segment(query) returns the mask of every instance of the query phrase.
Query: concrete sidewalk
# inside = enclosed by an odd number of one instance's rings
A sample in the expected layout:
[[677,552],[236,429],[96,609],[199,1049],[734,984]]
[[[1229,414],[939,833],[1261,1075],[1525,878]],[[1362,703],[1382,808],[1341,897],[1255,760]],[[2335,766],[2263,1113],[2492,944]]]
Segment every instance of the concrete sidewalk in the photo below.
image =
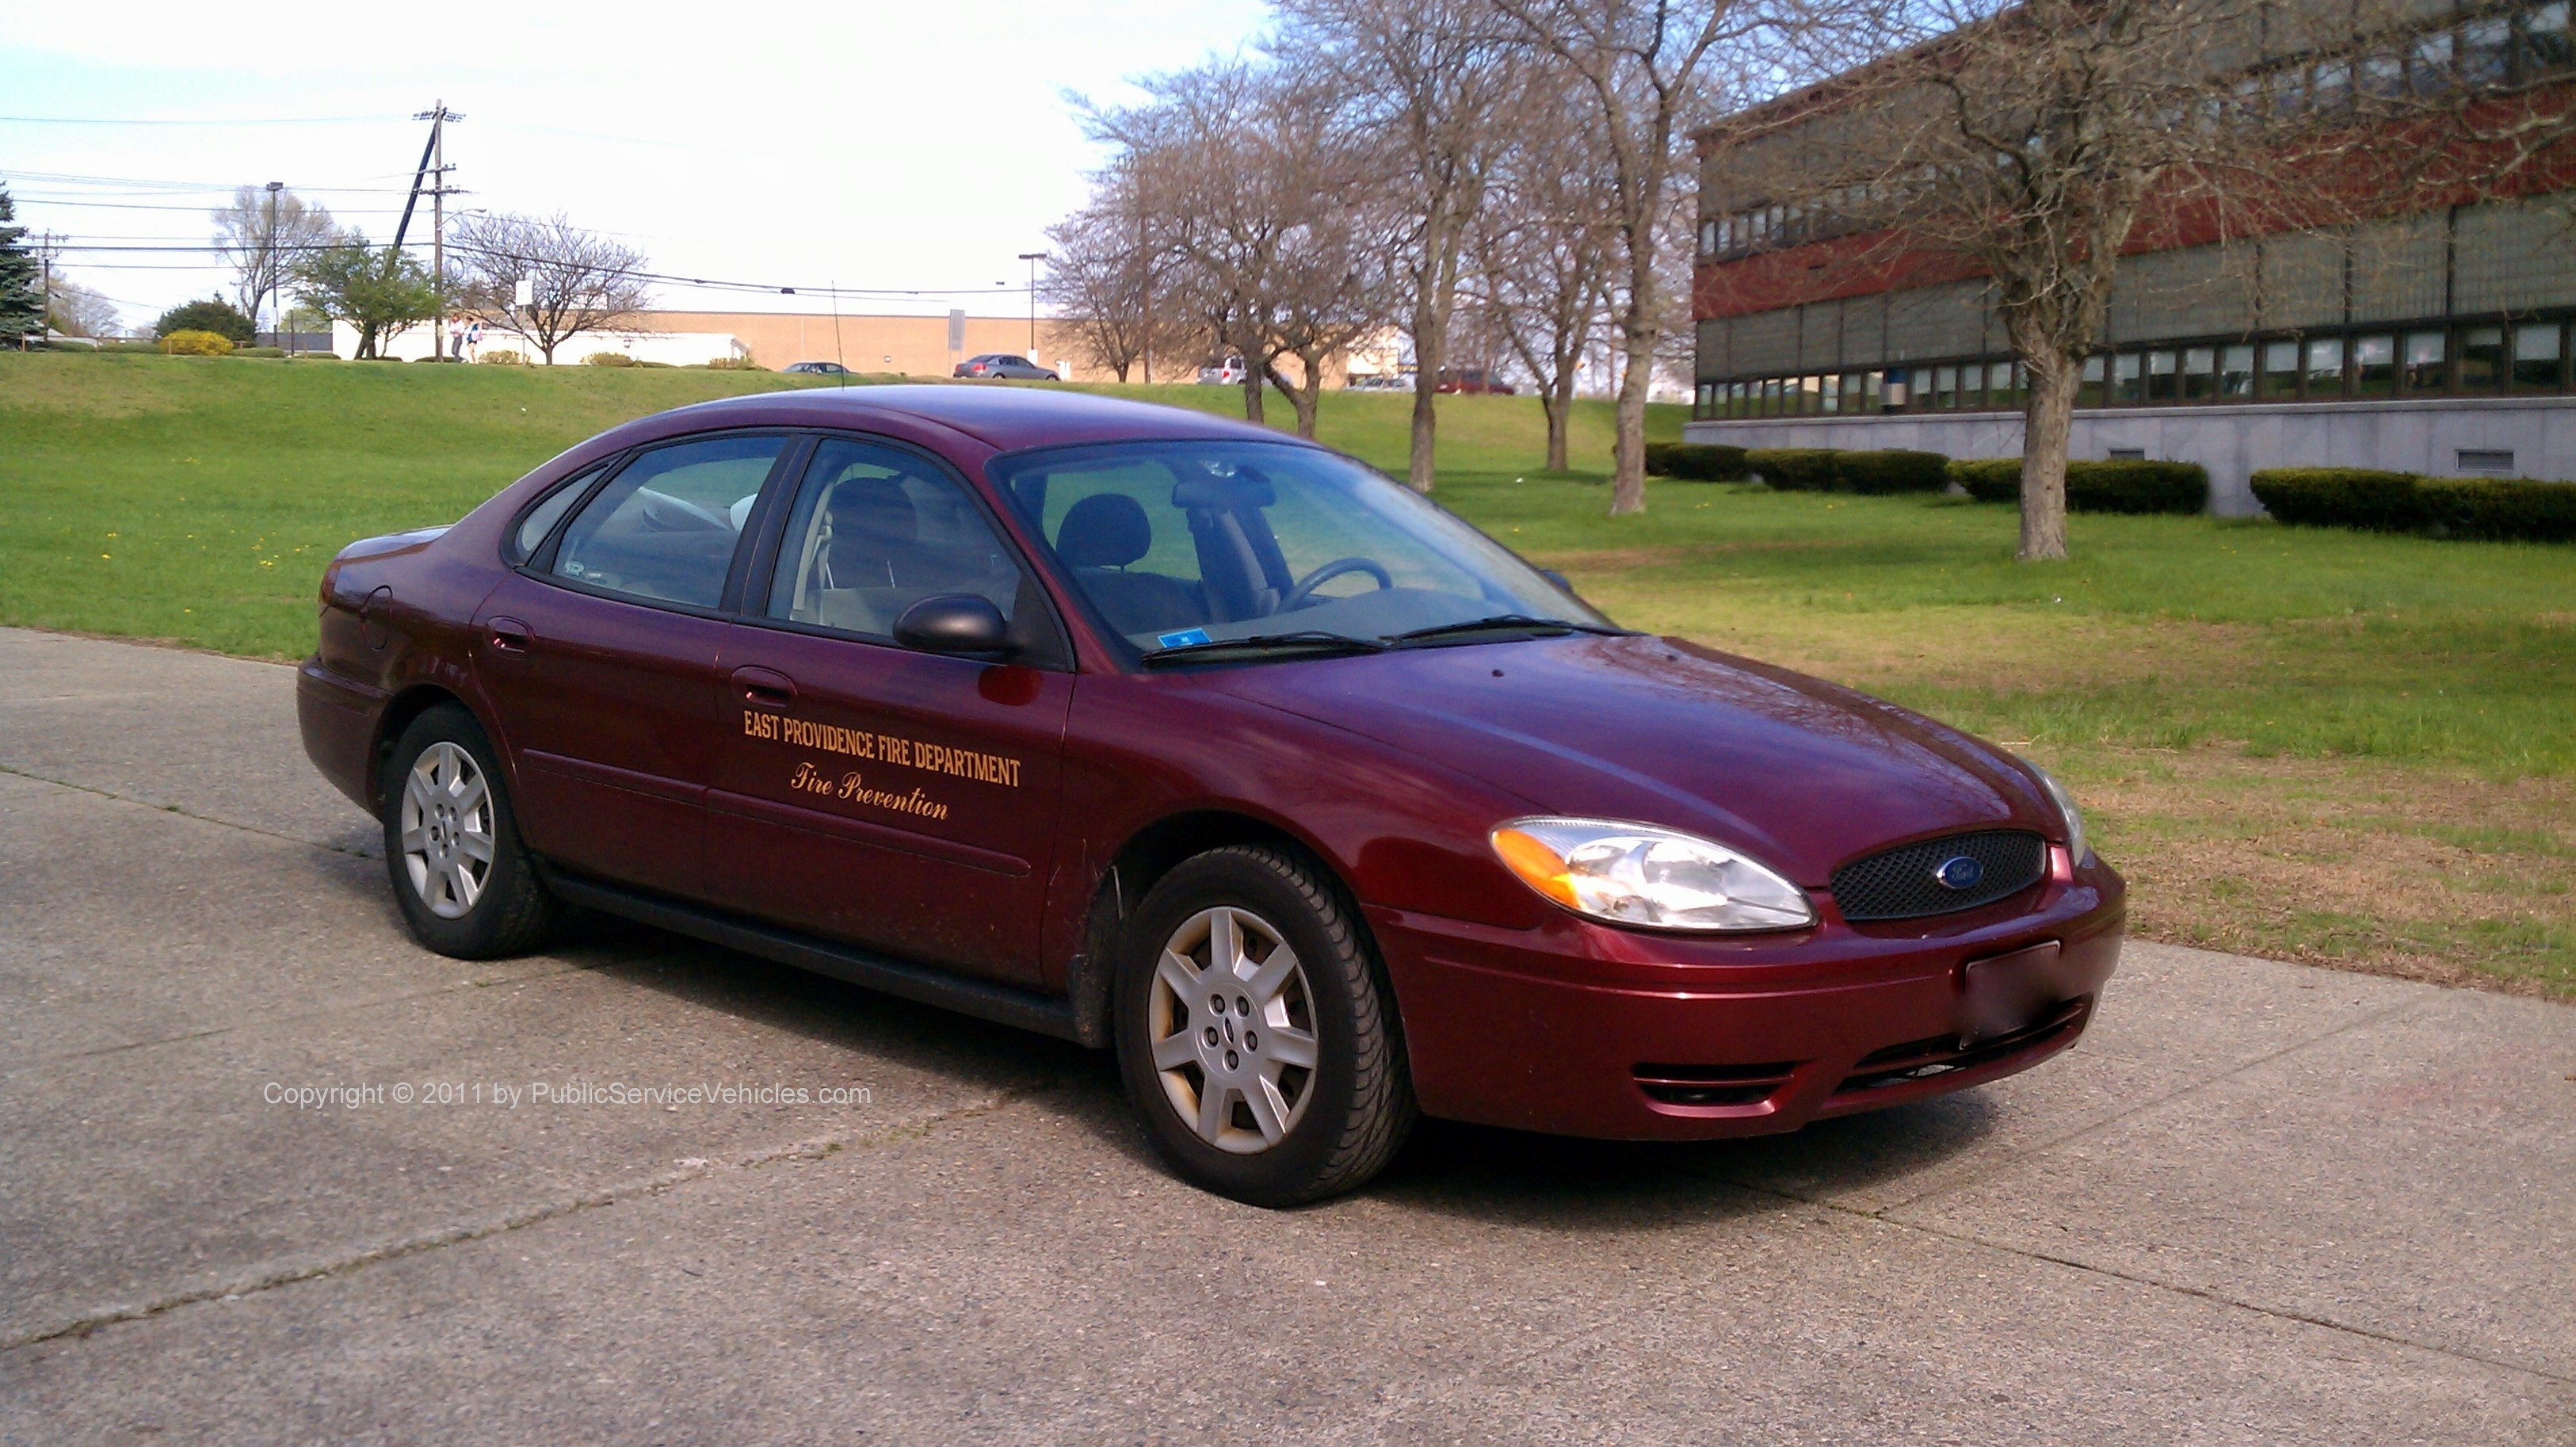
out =
[[[369,822],[301,759],[284,667],[0,629],[0,1441],[835,1441],[2397,1442],[2576,1443],[2576,1009],[2167,947],[2132,946],[2092,1035],[2059,1062],[1963,1096],[1762,1141],[1682,1148],[1607,1147],[1431,1124],[1380,1185],[1315,1210],[1264,1214],[1178,1186],[1150,1160],[1106,1059],[638,929],[604,928],[553,955],[475,966],[422,953],[400,931]],[[358,1104],[294,1103],[355,1086]]]

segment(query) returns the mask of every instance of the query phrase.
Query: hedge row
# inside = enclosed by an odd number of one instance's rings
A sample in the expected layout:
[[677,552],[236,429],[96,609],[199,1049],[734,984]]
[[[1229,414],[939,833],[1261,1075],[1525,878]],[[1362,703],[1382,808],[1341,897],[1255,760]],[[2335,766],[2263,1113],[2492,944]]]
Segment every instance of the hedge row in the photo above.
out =
[[1649,442],[1644,449],[1645,470],[1649,475],[1696,481],[1732,481],[1747,478],[1746,449],[1732,446],[1709,444]]
[[[2072,460],[2067,464],[2067,502],[2071,512],[2147,514],[2155,513],[2194,514],[2207,510],[2210,487],[2206,469],[2199,464],[2169,461],[2116,460],[2108,461]],[[2017,502],[2020,497],[2022,461],[2017,458],[1952,461],[1947,476],[1978,501]]]
[[2438,536],[2501,540],[2563,541],[2576,539],[2576,485],[2522,479],[2429,477],[2410,473],[2348,468],[2294,468],[2258,470],[2250,479],[2253,492],[2277,521],[2292,525],[2331,526],[2391,532],[2424,532]]
[[1939,453],[1893,449],[1873,451],[1814,448],[1754,449],[1744,454],[1748,468],[1777,489],[1875,494],[1937,491],[1946,486],[1948,459]]

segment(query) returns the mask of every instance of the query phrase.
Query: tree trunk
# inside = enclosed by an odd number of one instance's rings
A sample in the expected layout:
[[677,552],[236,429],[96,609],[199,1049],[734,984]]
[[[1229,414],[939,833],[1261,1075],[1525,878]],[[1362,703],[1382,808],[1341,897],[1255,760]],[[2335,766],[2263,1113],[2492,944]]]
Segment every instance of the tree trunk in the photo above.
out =
[[2081,377],[2081,361],[2044,350],[2029,358],[2031,389],[2025,412],[2025,443],[2021,483],[2019,560],[2064,560],[2068,555],[2066,500],[2066,472],[2074,404]]
[[1319,357],[1295,352],[1303,370],[1300,382],[1293,386],[1275,365],[1265,365],[1264,369],[1271,385],[1275,386],[1290,403],[1295,416],[1297,436],[1314,441],[1316,434],[1316,421],[1319,404],[1321,365]]
[[1646,508],[1643,435],[1648,390],[1652,377],[1654,339],[1650,333],[1630,328],[1625,335],[1626,360],[1615,409],[1614,474],[1611,516],[1641,514]]
[[1255,365],[1247,355],[1243,383],[1246,420],[1257,425],[1265,423],[1264,396],[1266,365]]
[[1574,389],[1574,378],[1572,366],[1560,368],[1559,380],[1541,398],[1547,425],[1546,467],[1548,471],[1561,473],[1570,470],[1568,433]]
[[1429,494],[1434,490],[1436,447],[1436,391],[1440,367],[1445,359],[1445,315],[1435,322],[1427,317],[1428,307],[1416,310],[1414,344],[1416,368],[1412,414],[1408,483],[1418,493]]

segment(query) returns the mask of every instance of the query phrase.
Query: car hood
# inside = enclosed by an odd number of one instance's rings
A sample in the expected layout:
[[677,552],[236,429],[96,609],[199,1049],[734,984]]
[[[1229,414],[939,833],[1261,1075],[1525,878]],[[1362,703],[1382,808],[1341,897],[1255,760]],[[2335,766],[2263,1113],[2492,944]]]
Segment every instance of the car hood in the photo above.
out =
[[2063,830],[2036,782],[2008,753],[1899,707],[1825,682],[1671,639],[1577,636],[1220,669],[1205,676],[1212,684],[1247,699],[1411,751],[1528,799],[1533,812],[1633,820],[1686,830],[1747,851],[1806,887],[1824,887],[1835,866],[1880,847],[1955,830],[2012,825],[2057,836]]

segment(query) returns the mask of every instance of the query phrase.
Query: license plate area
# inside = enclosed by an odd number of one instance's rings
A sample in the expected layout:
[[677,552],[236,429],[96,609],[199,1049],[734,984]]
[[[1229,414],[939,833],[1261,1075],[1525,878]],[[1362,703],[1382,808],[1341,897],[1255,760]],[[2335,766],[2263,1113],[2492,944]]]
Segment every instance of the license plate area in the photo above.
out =
[[1963,1050],[2024,1031],[2040,1023],[2065,997],[2057,969],[2062,951],[2059,942],[2051,941],[2021,950],[1970,962],[1963,965],[1959,1015],[1959,1038]]

